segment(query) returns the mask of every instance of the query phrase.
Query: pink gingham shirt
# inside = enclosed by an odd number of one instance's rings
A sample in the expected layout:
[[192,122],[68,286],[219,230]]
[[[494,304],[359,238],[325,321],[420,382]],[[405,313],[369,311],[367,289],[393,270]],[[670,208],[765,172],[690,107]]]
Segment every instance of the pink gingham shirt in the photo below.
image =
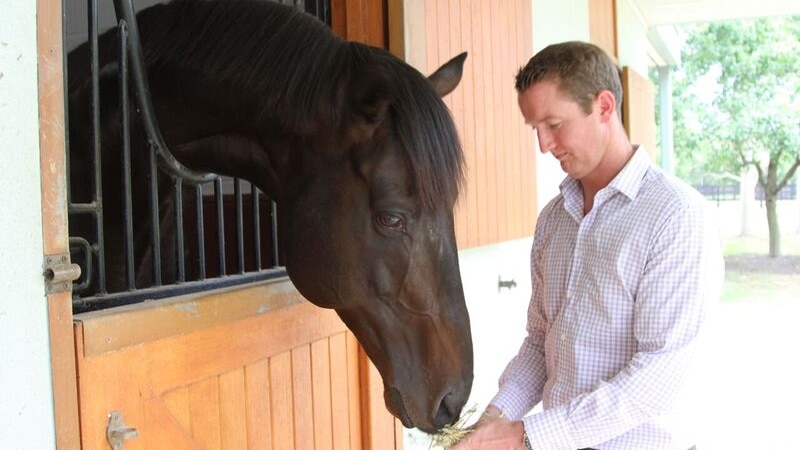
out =
[[561,193],[544,208],[537,224],[531,256],[532,296],[528,312],[527,335],[516,357],[511,360],[500,379],[500,390],[491,403],[512,420],[522,419],[536,404],[543,400],[543,411],[523,418],[525,429],[534,450],[573,450],[583,448],[610,450],[686,450],[696,443],[691,430],[693,406],[689,388],[694,357],[709,306],[720,298],[723,266],[716,223],[706,212],[703,199],[695,190],[652,166],[644,149],[640,148],[609,185],[597,193],[592,210],[584,217],[582,190],[577,181],[568,178],[560,185]]

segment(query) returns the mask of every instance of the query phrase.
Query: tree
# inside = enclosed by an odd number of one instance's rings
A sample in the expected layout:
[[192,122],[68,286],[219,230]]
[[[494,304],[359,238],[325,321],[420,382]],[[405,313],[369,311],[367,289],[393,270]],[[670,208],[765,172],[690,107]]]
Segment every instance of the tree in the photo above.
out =
[[780,256],[780,233],[777,214],[777,195],[792,178],[800,165],[800,15],[782,18],[766,18],[703,24],[686,27],[687,39],[682,52],[682,65],[676,76],[674,95],[675,115],[675,145],[679,163],[679,174],[696,177],[701,170],[738,173],[751,166],[758,171],[758,182],[764,192],[769,232],[769,255]]

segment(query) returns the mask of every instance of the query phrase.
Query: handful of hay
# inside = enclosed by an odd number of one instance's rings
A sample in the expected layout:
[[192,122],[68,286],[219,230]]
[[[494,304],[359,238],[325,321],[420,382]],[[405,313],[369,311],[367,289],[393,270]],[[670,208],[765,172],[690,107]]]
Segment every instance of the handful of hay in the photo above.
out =
[[432,437],[431,448],[440,447],[446,450],[454,446],[467,435],[472,432],[471,424],[467,425],[471,417],[477,410],[477,405],[474,405],[453,424],[446,426],[439,431],[440,432]]

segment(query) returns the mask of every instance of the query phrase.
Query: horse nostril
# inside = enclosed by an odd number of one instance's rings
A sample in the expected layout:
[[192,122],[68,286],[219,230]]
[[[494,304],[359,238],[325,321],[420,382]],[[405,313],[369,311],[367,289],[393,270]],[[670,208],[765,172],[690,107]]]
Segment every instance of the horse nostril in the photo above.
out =
[[448,393],[443,398],[440,404],[434,419],[435,421],[434,425],[438,429],[440,429],[455,422],[459,417],[461,406],[455,395]]

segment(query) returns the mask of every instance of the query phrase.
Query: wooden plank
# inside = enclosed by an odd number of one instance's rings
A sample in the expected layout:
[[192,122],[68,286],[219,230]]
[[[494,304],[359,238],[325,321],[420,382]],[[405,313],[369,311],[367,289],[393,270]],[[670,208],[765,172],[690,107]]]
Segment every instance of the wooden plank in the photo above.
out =
[[358,397],[353,397],[349,392],[348,353],[346,333],[340,333],[330,337],[329,341],[330,357],[330,388],[332,393],[336,393],[337,401],[332,401],[331,412],[332,446],[334,450],[347,450],[351,448],[351,441],[358,441],[358,435],[351,436],[350,417],[350,407],[353,403],[357,404]]
[[475,215],[477,219],[477,239],[478,245],[485,245],[489,243],[489,218],[487,188],[487,153],[494,150],[488,145],[486,134],[486,128],[491,125],[487,118],[488,112],[484,97],[486,88],[485,81],[485,68],[490,67],[487,62],[488,47],[485,42],[481,12],[482,0],[471,0],[470,5],[470,11],[472,39],[470,58],[474,81],[471,95],[474,103],[474,149],[473,178],[467,188],[475,194]]
[[[139,365],[131,363],[126,354],[119,352],[110,354],[104,358],[87,358],[79,352],[82,345],[78,345],[77,368],[81,383],[78,385],[80,401],[81,450],[107,450],[106,430],[110,413],[115,410],[122,412],[126,423],[133,427],[138,427],[145,422],[143,399],[138,393],[137,386],[146,376]],[[125,445],[127,450],[145,449],[144,440],[136,439]],[[81,344],[81,323],[75,323],[75,344]]]
[[362,410],[361,406],[362,402],[360,386],[360,358],[359,356],[360,352],[358,343],[354,335],[348,331],[346,335],[348,374],[349,419],[351,440],[350,447],[353,450],[369,449],[366,445],[362,432]]
[[[486,132],[487,140],[487,158],[486,170],[487,174],[486,193],[488,209],[480,213],[488,215],[489,223],[489,238],[491,244],[503,241],[499,222],[502,212],[498,202],[498,186],[497,161],[502,157],[499,153],[502,149],[496,139],[496,127],[499,117],[496,117],[497,106],[495,104],[495,75],[493,70],[484,70],[485,87],[484,91]],[[492,68],[500,61],[495,61],[495,56],[493,50],[497,47],[492,38],[494,30],[492,25],[491,0],[481,0],[481,16],[483,20],[482,27],[484,38],[484,48],[487,52],[484,61],[485,67]]]
[[[308,303],[300,303],[261,316],[249,318],[223,325],[142,344],[134,347],[127,347],[123,352],[130,361],[135,361],[148,376],[136,382],[143,395],[149,398],[173,389],[241,366],[342,331],[346,328],[333,310],[322,309]],[[203,358],[196,357],[203,354]]]
[[632,143],[643,145],[653,159],[655,157],[656,136],[655,115],[655,87],[649,79],[626,65],[623,69],[623,96],[625,100],[623,104],[623,120],[625,128]]
[[371,450],[380,450],[393,448],[395,442],[394,429],[394,418],[386,410],[383,393],[383,384],[379,373],[362,349],[359,353],[361,377],[360,381],[362,396],[362,421],[365,425],[363,432],[365,448]]
[[306,301],[287,278],[245,286],[241,286],[176,297],[77,315],[74,319],[83,322],[86,335],[84,353],[90,356],[183,333],[233,322],[244,318],[259,316],[274,310]]
[[194,440],[205,450],[216,450],[221,448],[220,411],[218,378],[214,376],[200,381],[189,386],[189,403],[191,418],[191,434]]
[[244,369],[240,368],[219,376],[219,396],[221,445],[222,449],[247,449],[247,431],[246,398]]
[[[39,140],[43,234],[43,250],[45,255],[65,254],[69,252],[68,247],[66,184],[65,129],[64,104],[62,20],[62,2],[55,0],[42,0],[37,2],[37,48],[38,76]],[[71,292],[48,295],[47,299],[50,341],[51,366],[57,447],[63,450],[80,448],[80,434],[75,355],[72,319]]]
[[248,450],[271,450],[272,436],[270,414],[270,393],[269,360],[264,359],[247,366],[245,370],[246,405],[247,438]]
[[[184,427],[159,399],[145,400],[146,421],[140,432],[140,437],[125,443],[124,449],[127,450],[141,443],[145,444],[147,449],[161,449],[167,446],[171,450],[207,450],[194,441],[187,428]],[[103,450],[110,448],[107,443]]]
[[272,440],[272,450],[294,449],[294,432],[292,382],[292,361],[290,351],[273,356],[270,360],[270,401]]
[[[331,385],[330,339],[322,339],[311,344],[311,373],[313,406],[314,450],[333,450],[332,394]],[[346,399],[346,395],[336,399],[340,401],[342,397]],[[337,391],[341,394],[347,391]]]
[[616,30],[616,4],[615,0],[588,0],[589,16],[589,27],[590,41],[604,50],[616,61],[618,60]]
[[189,395],[189,387],[182,387],[164,394],[161,399],[164,406],[176,420],[180,426],[187,430],[191,430],[191,417]]
[[[475,64],[474,58],[472,20],[471,16],[473,0],[467,0],[456,5],[455,9],[460,20],[460,45],[462,51],[468,51],[469,55],[465,63],[462,79],[458,89],[461,93],[462,103],[462,127],[459,133],[462,143],[466,164],[465,172],[466,180],[465,187],[477,185],[477,173],[475,135],[476,121],[474,80]],[[466,246],[471,247],[479,245],[477,198],[481,194],[479,190],[467,188],[462,196],[464,207],[467,236]],[[451,9],[455,5],[451,2]]]
[[291,350],[292,380],[292,386],[294,414],[295,450],[314,450],[314,438],[313,389],[311,370],[311,354],[309,345],[305,345]]

